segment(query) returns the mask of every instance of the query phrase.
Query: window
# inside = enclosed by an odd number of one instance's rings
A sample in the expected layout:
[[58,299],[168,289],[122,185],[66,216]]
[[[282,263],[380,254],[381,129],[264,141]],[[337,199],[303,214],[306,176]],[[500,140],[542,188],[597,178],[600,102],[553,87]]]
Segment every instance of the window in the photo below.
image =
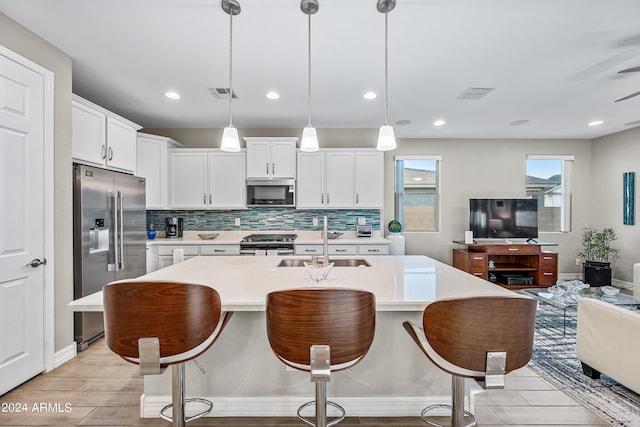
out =
[[550,156],[528,155],[526,161],[526,192],[528,198],[534,198],[538,200],[539,222],[538,226],[540,232],[568,232],[571,228],[571,172],[574,156]]
[[438,231],[439,219],[439,164],[442,158],[438,156],[395,156],[395,208],[396,218],[402,225],[404,231]]

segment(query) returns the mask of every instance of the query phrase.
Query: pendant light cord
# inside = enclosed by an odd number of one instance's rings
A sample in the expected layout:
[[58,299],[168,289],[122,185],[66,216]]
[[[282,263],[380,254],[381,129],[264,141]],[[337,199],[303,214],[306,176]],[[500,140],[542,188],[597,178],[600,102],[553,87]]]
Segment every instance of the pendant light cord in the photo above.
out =
[[385,99],[384,120],[384,125],[388,127],[388,13],[389,12],[385,11],[385,59],[384,57],[385,65]]
[[229,41],[230,39],[229,47],[230,45],[229,52],[229,127],[233,127],[232,122],[232,100],[233,96],[232,81],[232,50],[233,28],[233,12],[229,13],[230,19],[230,36]]
[[312,127],[311,120],[311,15],[309,12],[308,17],[308,127]]

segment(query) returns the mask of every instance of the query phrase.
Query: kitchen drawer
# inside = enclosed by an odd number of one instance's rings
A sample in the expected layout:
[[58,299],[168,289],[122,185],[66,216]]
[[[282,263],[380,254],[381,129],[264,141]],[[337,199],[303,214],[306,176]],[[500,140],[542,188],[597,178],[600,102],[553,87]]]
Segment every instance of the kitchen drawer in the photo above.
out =
[[523,254],[539,254],[540,250],[539,246],[535,245],[528,246],[526,245],[492,245],[487,252],[491,254],[506,254],[510,255]]
[[358,254],[363,255],[389,255],[389,245],[359,245],[358,250]]
[[539,264],[539,269],[542,271],[555,271],[557,268],[557,254],[553,253],[544,253],[540,255]]
[[199,247],[196,245],[174,246],[172,245],[158,245],[158,255],[172,255],[174,249],[183,249],[184,256],[195,256],[199,255]]
[[329,254],[332,255],[355,255],[358,253],[358,249],[357,245],[329,245]]
[[322,255],[323,253],[323,245],[295,245],[294,250],[295,255]]
[[200,254],[204,256],[217,255],[240,255],[240,245],[200,245]]
[[488,261],[487,260],[487,255],[479,253],[469,253],[468,255],[469,271],[484,271],[487,266]]

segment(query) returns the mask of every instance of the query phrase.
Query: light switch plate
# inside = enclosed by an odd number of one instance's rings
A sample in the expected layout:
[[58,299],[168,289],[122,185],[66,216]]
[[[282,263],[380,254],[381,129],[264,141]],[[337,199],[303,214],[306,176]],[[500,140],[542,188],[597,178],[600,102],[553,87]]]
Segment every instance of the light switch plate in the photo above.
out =
[[238,217],[239,218],[235,218],[235,225],[237,226],[241,225],[240,218]]
[[366,218],[360,217],[358,219],[358,225],[366,225]]

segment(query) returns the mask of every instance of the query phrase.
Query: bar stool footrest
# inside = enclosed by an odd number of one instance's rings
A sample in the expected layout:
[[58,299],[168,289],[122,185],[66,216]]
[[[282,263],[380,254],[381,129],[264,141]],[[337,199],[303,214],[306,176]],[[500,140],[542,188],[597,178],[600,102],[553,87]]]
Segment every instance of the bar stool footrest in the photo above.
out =
[[[452,412],[452,406],[444,404],[434,404],[436,405],[431,405],[425,408],[421,411],[421,419],[426,423],[432,426],[437,427],[449,427],[451,426],[442,424],[432,421],[427,418],[427,413],[433,410],[438,409],[447,409]],[[465,427],[472,427],[477,425],[477,422],[475,416],[467,410],[464,410],[464,417],[471,417],[471,422],[463,426]]]
[[[212,411],[213,407],[213,403],[208,400],[200,398],[189,398],[184,400],[185,408],[188,403],[195,402],[205,404],[208,408],[203,411],[189,417],[185,416],[184,419],[184,423],[187,423],[191,421],[202,417],[208,414]],[[173,404],[169,404],[164,406],[160,412],[160,418],[173,423],[173,418],[166,415],[165,416],[165,412],[173,407]]]
[[[339,410],[340,412],[342,414],[328,422],[327,423],[326,427],[330,427],[335,425],[345,419],[346,413],[343,407],[334,402],[326,400],[326,404],[331,406]],[[297,418],[309,425],[315,427],[316,425],[312,418],[303,416],[301,413],[301,411],[310,406],[315,406],[316,402],[315,400],[306,403],[300,406],[297,411]]]

